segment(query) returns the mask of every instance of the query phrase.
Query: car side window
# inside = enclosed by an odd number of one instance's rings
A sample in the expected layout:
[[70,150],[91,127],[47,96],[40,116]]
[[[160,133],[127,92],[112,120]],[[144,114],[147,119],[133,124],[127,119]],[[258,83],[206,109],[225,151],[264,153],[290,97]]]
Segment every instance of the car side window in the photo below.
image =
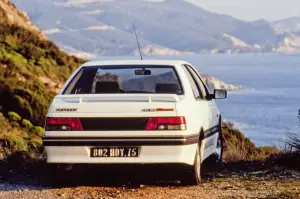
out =
[[203,97],[203,99],[207,99],[207,97],[209,94],[208,90],[206,86],[203,82],[199,76],[192,67],[187,65],[188,70],[189,70],[193,77],[196,81],[196,83],[199,87]]
[[192,75],[189,71],[186,66],[183,66],[184,71],[187,76],[193,91],[194,95],[195,98],[198,99],[204,99],[200,90],[200,89]]

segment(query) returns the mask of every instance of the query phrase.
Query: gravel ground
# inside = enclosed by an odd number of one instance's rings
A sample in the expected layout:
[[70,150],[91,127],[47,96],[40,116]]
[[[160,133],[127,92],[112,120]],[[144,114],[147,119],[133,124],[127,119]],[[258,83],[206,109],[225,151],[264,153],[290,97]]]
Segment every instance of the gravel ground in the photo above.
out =
[[277,180],[269,181],[257,181],[241,179],[232,179],[229,179],[207,183],[203,183],[202,185],[190,187],[170,186],[157,186],[141,185],[140,188],[130,189],[126,188],[106,187],[96,186],[98,187],[84,186],[80,186],[76,187],[55,189],[47,188],[22,186],[18,185],[2,184],[0,186],[0,198],[10,198],[14,199],[25,198],[31,199],[40,198],[46,199],[55,198],[80,198],[84,199],[101,198],[170,198],[300,198],[300,180],[275,181]]
[[[58,178],[60,183],[55,184],[50,180],[53,173],[47,172],[47,168],[39,169],[32,169],[36,172],[21,170],[17,171],[13,169],[0,166],[0,198],[7,199],[11,198],[16,199],[26,198],[31,199],[40,198],[44,199],[61,198],[75,199],[114,198],[152,198],[210,198],[208,199],[218,198],[300,198],[300,173],[292,170],[285,170],[281,168],[265,168],[260,165],[245,164],[243,165],[227,165],[217,171],[207,171],[204,175],[204,179],[202,185],[186,187],[175,181],[157,182],[159,181],[144,180],[142,183],[138,181],[147,176],[153,176],[153,174],[147,170],[140,170],[136,169],[125,171],[123,167],[110,170],[104,170],[100,173],[90,168],[81,169],[81,174],[75,169],[75,173],[70,173],[65,176],[63,175]],[[167,170],[160,171],[153,169],[159,178],[164,178]],[[125,173],[128,175],[120,175]]]

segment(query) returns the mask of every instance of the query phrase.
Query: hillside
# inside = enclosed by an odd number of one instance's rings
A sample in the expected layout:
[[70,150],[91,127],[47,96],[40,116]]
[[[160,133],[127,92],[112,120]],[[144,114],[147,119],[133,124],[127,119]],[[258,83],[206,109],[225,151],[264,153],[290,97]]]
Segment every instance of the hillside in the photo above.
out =
[[20,26],[30,31],[35,33],[40,39],[45,39],[44,35],[41,32],[30,20],[26,13],[18,9],[12,4],[8,1],[10,0],[1,0],[0,3],[0,9],[1,7],[0,14],[1,18],[0,19],[0,23],[14,24],[18,26]]
[[300,17],[298,16],[296,17],[294,17],[288,18],[273,22],[275,30],[279,33],[291,33],[300,32]]
[[273,26],[277,33],[282,35],[282,37],[278,45],[277,51],[280,52],[299,53],[300,51],[300,17],[293,17],[289,18],[273,22]]
[[[16,8],[8,1],[4,0],[0,0],[0,13],[1,17],[0,28],[0,120],[1,126],[0,139],[6,139],[17,148],[26,148],[28,143],[32,141],[36,136],[40,136],[42,132],[38,126],[43,126],[49,103],[70,74],[83,60],[70,56],[58,49],[56,45],[45,38],[37,27],[32,24],[24,13]],[[4,118],[9,118],[9,122]]]
[[[276,48],[278,41],[282,38],[276,32],[271,23],[263,20],[251,22],[242,21],[227,15],[222,15],[210,12],[187,2],[183,0],[169,0],[156,2],[143,0],[117,0],[109,1],[95,0],[91,1],[65,0],[48,1],[44,0],[12,0],[16,5],[27,12],[33,22],[41,28],[48,38],[52,40],[56,43],[63,49],[75,49],[81,52],[89,53],[89,55],[131,55],[136,53],[136,43],[131,22],[135,22],[142,47],[149,55],[167,55],[193,52],[194,53],[259,52],[269,52]],[[149,48],[152,48],[152,53],[149,54]]]

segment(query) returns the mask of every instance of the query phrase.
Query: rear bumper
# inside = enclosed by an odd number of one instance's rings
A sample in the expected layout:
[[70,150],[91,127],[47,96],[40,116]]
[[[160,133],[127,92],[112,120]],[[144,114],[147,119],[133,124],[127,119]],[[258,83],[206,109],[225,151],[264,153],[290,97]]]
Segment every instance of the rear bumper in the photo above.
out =
[[[50,163],[75,164],[154,164],[175,163],[193,165],[197,144],[199,139],[199,135],[192,135],[190,136],[157,138],[151,137],[153,138],[66,138],[44,137],[43,140],[47,155],[47,162]],[[124,157],[94,158],[90,157],[91,148],[97,146],[111,146],[115,147],[122,146],[129,146],[140,147],[139,156],[135,158],[131,157],[130,158]]]

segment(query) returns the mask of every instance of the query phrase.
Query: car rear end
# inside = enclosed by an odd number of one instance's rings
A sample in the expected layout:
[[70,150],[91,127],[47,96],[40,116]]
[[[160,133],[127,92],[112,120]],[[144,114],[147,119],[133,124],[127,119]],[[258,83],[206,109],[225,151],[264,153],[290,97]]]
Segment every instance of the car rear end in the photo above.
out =
[[48,163],[79,164],[119,164],[132,163],[143,164],[172,163],[193,164],[199,135],[188,132],[186,117],[177,113],[176,105],[182,102],[184,94],[180,79],[174,66],[142,65],[112,65],[110,66],[94,66],[84,67],[74,75],[62,93],[55,98],[48,112],[43,141],[46,150]]

